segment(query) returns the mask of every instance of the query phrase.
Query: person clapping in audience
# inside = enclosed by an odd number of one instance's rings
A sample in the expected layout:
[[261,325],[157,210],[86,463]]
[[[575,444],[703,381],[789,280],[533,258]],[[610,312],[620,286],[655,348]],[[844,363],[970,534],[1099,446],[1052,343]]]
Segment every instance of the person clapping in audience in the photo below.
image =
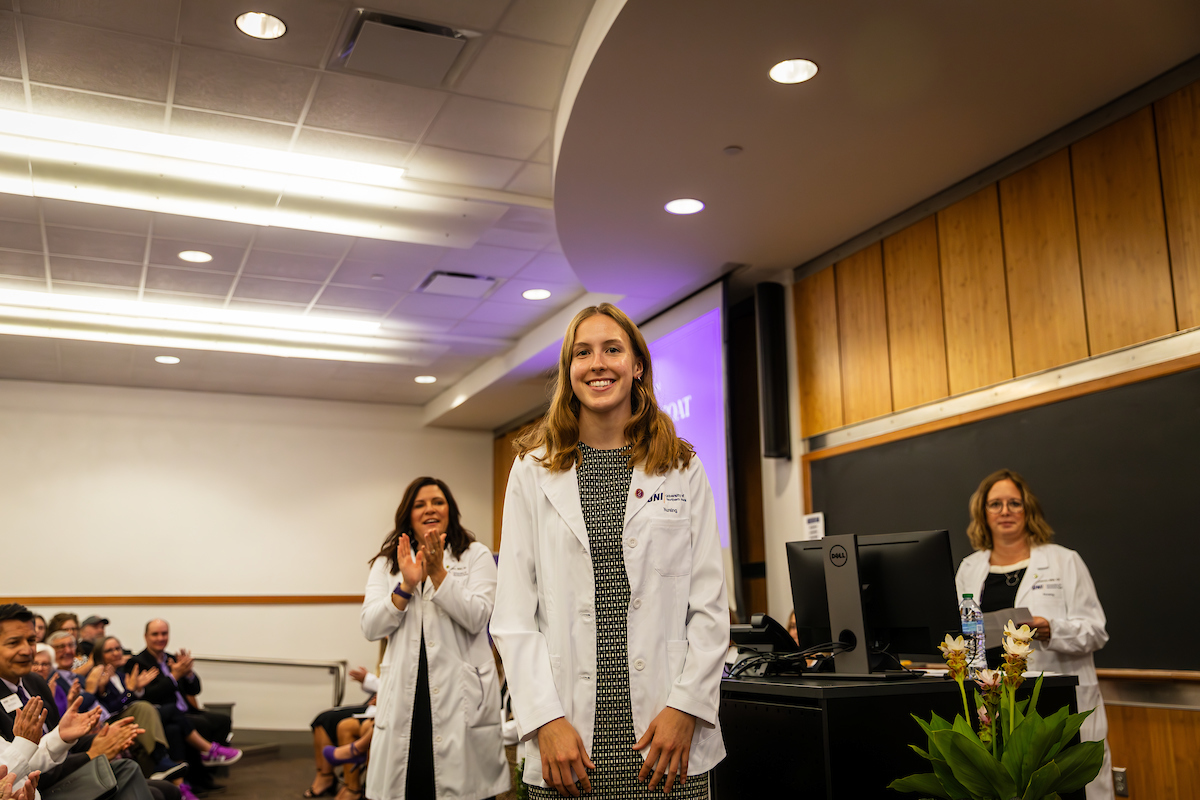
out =
[[[316,716],[310,725],[313,731],[314,756],[316,763],[316,774],[310,787],[304,792],[303,797],[310,798],[335,795],[337,781],[333,771],[334,766],[323,756],[326,748],[355,741],[361,734],[361,724],[356,715],[363,715],[373,708],[379,685],[378,677],[361,666],[349,670],[349,676],[362,685],[363,690],[371,695],[366,704],[342,706],[327,709]],[[348,763],[343,772],[347,790],[355,796],[361,794],[358,764]]]

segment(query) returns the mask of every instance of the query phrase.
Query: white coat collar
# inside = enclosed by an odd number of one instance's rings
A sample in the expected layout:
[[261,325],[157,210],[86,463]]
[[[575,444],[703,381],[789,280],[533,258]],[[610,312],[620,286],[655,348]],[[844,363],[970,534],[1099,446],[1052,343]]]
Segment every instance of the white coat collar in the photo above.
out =
[[[541,487],[543,492],[583,547],[590,551],[586,526],[579,494],[576,464],[562,472],[542,471]],[[640,465],[634,468],[626,504],[624,527],[628,527],[636,514],[649,504],[649,499],[655,495],[665,481],[665,475],[648,475]]]

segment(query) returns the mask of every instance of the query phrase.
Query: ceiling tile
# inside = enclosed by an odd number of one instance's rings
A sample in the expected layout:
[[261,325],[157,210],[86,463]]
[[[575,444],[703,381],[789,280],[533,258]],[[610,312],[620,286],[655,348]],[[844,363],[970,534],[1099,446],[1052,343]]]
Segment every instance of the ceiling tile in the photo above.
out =
[[[543,307],[560,305],[577,295],[583,290],[583,286],[577,282],[565,283],[553,283],[543,280],[530,280],[518,278],[507,280],[502,286],[497,288],[489,299],[494,302],[516,304],[528,307]],[[533,301],[527,300],[522,296],[523,292],[531,289],[546,289],[552,292],[551,297],[544,301]]]
[[207,49],[181,47],[174,101],[178,105],[295,123],[299,118],[316,73],[299,67]]
[[44,278],[39,279],[12,277],[5,275],[0,275],[0,289],[20,291],[46,291],[46,283]]
[[428,275],[429,269],[425,267],[412,267],[394,263],[384,263],[372,261],[355,261],[347,260],[340,267],[332,280],[332,284],[352,286],[374,289],[387,289],[399,292],[410,292]]
[[337,259],[333,258],[282,253],[260,250],[256,248],[249,255],[244,274],[321,282],[327,278],[337,263]]
[[487,31],[495,28],[510,0],[377,0],[370,6],[374,9],[419,20],[479,31]]
[[552,198],[553,192],[551,171],[548,165],[527,162],[505,188],[509,192],[537,197]]
[[248,243],[256,230],[255,226],[222,221],[158,213],[154,215],[154,235],[160,237],[243,247]]
[[5,336],[0,338],[0,364],[6,364],[16,361],[32,362],[37,361],[57,362],[57,343],[54,339],[20,336]]
[[361,238],[356,241],[347,260],[381,262],[412,268],[432,267],[443,255],[446,250],[451,249],[420,244]]
[[37,206],[37,198],[16,195],[4,194],[0,193],[0,218],[19,220],[37,221],[38,217]]
[[177,108],[172,111],[170,134],[266,148],[286,149],[294,132],[294,126]]
[[463,319],[480,303],[476,299],[416,293],[408,295],[402,299],[391,316],[403,319],[407,313],[417,317],[430,317],[450,319]]
[[228,303],[228,308],[237,310],[288,315],[301,315],[307,307],[307,303],[275,303],[263,301],[249,300],[235,298]]
[[0,247],[38,252],[42,252],[41,230],[39,225],[29,222],[6,222],[0,221]]
[[59,281],[64,281],[123,287],[138,287],[141,280],[142,269],[141,265],[112,263],[79,258],[50,257],[51,273],[56,289]]
[[517,0],[506,14],[499,28],[504,32],[561,45],[569,45],[573,43],[592,4],[592,0]]
[[327,286],[319,298],[319,307],[332,307],[375,311],[381,313],[391,308],[400,297],[399,293],[387,291],[374,291],[366,289],[331,286]]
[[528,325],[524,324],[504,324],[464,321],[455,326],[451,332],[458,335],[471,336],[500,339],[516,339]]
[[339,259],[355,241],[354,237],[328,233],[306,231],[284,228],[266,227],[259,230],[255,242],[255,250],[265,250],[322,256]]
[[418,148],[406,168],[406,177],[455,184],[497,189],[503,188],[522,166],[522,162],[513,160],[429,146],[425,145]]
[[14,15],[6,11],[0,11],[0,76],[20,79],[22,75],[21,71]]
[[27,110],[23,85],[20,81],[6,80],[0,80],[0,108],[12,110],[23,111]]
[[295,152],[340,159],[370,163],[386,166],[403,167],[412,151],[412,145],[405,143],[312,129],[306,127],[302,128],[293,148]]
[[579,283],[578,279],[566,258],[559,253],[542,252],[517,274],[518,278],[533,281],[542,280],[560,284]]
[[143,260],[145,247],[145,237],[47,226],[46,230],[49,253],[60,255],[74,255],[134,262],[139,266]]
[[42,255],[29,253],[16,253],[0,251],[0,275],[26,277],[44,281],[45,275],[45,263]]
[[542,143],[550,132],[551,112],[474,98],[455,96],[450,98],[432,126],[424,142],[454,149],[520,159],[528,158]]
[[538,149],[534,153],[529,160],[539,163],[545,164],[549,164],[551,159],[551,139],[548,137]]
[[485,44],[482,51],[459,82],[457,88],[463,93],[536,108],[553,109],[557,104],[568,62],[569,50],[563,47],[493,34]]
[[219,308],[225,306],[225,296],[204,296],[193,294],[162,292],[154,291],[147,289],[143,294],[142,301],[175,305]]
[[425,317],[397,310],[390,313],[382,324],[383,330],[402,333],[446,333],[458,323],[456,319],[432,317]]
[[166,108],[164,104],[141,102],[41,86],[31,85],[32,108],[34,113],[149,131],[162,131]]
[[377,136],[411,142],[419,139],[444,102],[445,95],[441,92],[370,79],[346,74],[324,73],[305,123],[320,128]]
[[227,274],[150,266],[147,271],[145,289],[152,290],[219,296],[226,296],[233,281],[233,275]]
[[480,237],[480,243],[534,250],[541,250],[556,242],[557,238],[553,212],[547,209],[539,209],[513,205],[497,223]]
[[205,46],[218,50],[234,52],[291,64],[319,67],[334,35],[339,29],[345,3],[340,0],[265,0],[254,5],[254,9],[268,12],[282,19],[287,27],[286,35],[276,40],[259,40],[241,33],[234,24],[236,17],[249,9],[245,0],[183,0],[179,26],[184,44]]
[[461,272],[502,278],[514,275],[535,257],[535,251],[490,246],[478,244],[468,250],[448,250],[437,266],[438,271]]
[[311,301],[320,287],[316,284],[282,280],[274,280],[243,276],[238,282],[234,292],[234,298],[246,300],[261,300],[305,304]]
[[547,306],[545,301],[538,303],[531,301],[524,301],[525,305],[519,305],[511,303],[494,302],[489,300],[476,307],[467,318],[467,321],[516,326],[527,326],[555,309],[551,306]]
[[50,18],[98,28],[173,41],[179,10],[179,0],[122,0],[118,2],[79,2],[75,0],[21,0],[21,11],[23,15]]
[[381,311],[366,309],[351,309],[343,307],[327,306],[317,302],[308,314],[309,318],[328,319],[341,319],[345,320],[379,322]]
[[[171,239],[161,239],[156,236],[152,241],[150,252],[150,263],[163,266],[187,269],[199,268],[205,270],[233,274],[239,269],[245,248],[225,245],[215,245],[195,241]],[[195,250],[209,253],[213,257],[212,261],[201,264],[183,261],[177,254],[187,250]]]
[[165,102],[172,58],[172,45],[61,22],[30,17],[23,21],[30,81]]
[[[148,212],[94,204],[55,200],[43,200],[43,214],[47,225],[61,225],[132,234],[144,238],[152,215]],[[143,255],[139,254],[135,260],[141,261]],[[86,255],[102,255],[98,253],[82,253]]]
[[53,292],[57,294],[85,296],[95,298],[137,301],[138,292],[136,288],[108,286],[101,286],[84,283],[76,283],[55,279],[53,283]]

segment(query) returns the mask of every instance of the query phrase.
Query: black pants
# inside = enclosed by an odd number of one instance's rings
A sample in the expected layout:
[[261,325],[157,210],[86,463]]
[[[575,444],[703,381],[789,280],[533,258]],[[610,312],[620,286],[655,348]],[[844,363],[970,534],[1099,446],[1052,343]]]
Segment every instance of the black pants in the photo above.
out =
[[422,635],[417,679],[413,707],[405,791],[406,800],[432,800],[436,797],[430,691],[428,663],[424,639]]
[[[110,763],[116,782],[116,793],[112,796],[112,800],[155,800],[152,796],[146,780],[143,776],[139,767],[132,759],[119,759]],[[55,796],[55,787],[51,787],[40,792],[45,800],[52,800]],[[55,786],[59,786],[64,782],[60,780]]]

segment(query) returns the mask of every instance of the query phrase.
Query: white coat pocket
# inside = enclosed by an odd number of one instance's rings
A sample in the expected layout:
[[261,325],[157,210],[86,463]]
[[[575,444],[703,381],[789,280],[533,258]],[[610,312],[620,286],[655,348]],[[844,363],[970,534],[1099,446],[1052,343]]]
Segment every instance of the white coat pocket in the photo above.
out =
[[689,644],[687,640],[671,640],[666,643],[669,673],[670,679],[672,683],[679,678],[683,671]]
[[465,662],[462,666],[463,698],[464,710],[468,727],[474,728],[501,724],[501,717],[499,687],[494,663],[489,662],[479,667]]
[[691,567],[690,524],[688,520],[655,520],[648,523],[647,532],[650,543],[650,561],[657,573],[664,577],[674,577],[690,575]]

